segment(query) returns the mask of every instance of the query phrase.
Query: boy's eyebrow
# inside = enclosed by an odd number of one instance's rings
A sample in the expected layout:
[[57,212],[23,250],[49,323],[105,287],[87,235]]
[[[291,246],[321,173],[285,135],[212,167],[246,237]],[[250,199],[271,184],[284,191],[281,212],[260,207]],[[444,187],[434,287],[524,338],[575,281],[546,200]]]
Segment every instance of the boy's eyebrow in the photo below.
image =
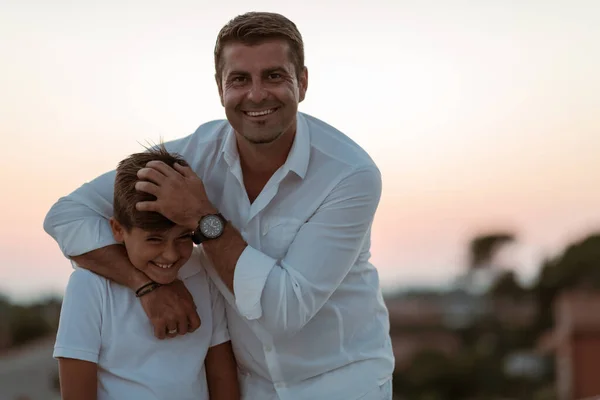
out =
[[148,236],[162,236],[164,235],[164,231],[145,231],[145,235]]

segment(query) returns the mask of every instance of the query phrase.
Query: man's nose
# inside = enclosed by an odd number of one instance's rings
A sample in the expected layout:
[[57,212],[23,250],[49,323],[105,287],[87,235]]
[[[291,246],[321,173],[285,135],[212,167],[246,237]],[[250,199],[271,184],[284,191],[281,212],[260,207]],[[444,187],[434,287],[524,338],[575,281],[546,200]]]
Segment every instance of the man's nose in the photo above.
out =
[[254,80],[247,94],[247,99],[256,104],[262,103],[268,96],[268,94],[265,87],[261,80]]

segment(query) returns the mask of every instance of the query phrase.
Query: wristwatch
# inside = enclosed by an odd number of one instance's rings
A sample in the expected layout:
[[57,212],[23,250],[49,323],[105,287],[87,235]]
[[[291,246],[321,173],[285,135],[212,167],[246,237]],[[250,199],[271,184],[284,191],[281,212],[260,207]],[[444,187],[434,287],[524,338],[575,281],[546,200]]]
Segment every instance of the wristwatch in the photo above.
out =
[[219,213],[214,214],[208,214],[202,217],[199,222],[197,227],[194,231],[192,235],[192,239],[195,244],[199,244],[205,241],[210,240],[216,239],[222,235],[227,222],[223,215]]

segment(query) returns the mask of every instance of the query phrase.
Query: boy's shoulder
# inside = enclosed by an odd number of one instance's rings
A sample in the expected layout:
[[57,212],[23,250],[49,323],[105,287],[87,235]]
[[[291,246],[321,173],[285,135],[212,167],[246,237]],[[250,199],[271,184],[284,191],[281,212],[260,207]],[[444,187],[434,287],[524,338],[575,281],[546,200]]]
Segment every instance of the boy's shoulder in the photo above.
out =
[[79,286],[86,286],[105,287],[109,281],[107,279],[73,263],[74,269],[69,278],[68,286],[76,285]]

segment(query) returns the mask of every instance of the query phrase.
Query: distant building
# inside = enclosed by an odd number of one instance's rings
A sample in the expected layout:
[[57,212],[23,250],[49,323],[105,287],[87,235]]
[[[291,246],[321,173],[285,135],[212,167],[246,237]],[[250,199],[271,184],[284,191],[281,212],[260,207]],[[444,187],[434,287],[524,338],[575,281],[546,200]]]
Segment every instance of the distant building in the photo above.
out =
[[422,351],[436,351],[448,356],[453,356],[461,350],[462,344],[457,330],[468,327],[485,318],[493,318],[499,321],[502,325],[510,327],[525,327],[534,322],[537,312],[534,299],[527,298],[518,300],[507,298],[491,298],[458,290],[436,293],[413,293],[386,299],[386,303],[390,318],[390,328],[397,369],[401,369],[407,367],[415,355]]
[[546,334],[539,340],[538,347],[542,352],[553,352],[555,357],[557,392],[560,400],[571,400],[587,398],[600,398],[600,293],[570,292],[562,295],[556,300],[554,309],[555,321],[555,326],[553,331]]

